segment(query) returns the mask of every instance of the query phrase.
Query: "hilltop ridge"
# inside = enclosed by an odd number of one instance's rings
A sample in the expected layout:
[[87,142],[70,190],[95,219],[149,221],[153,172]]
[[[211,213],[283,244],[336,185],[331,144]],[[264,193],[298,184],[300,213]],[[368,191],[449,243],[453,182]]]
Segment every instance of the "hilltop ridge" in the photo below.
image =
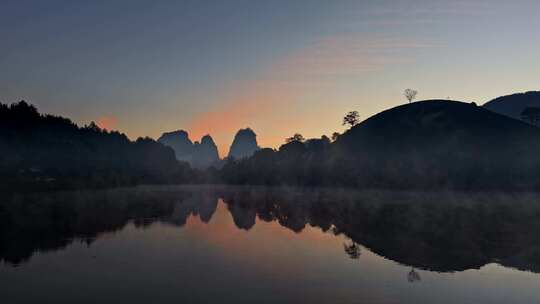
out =
[[483,107],[491,111],[504,115],[517,119],[522,119],[521,114],[524,109],[528,107],[540,107],[540,91],[530,91],[522,93],[517,93],[498,97],[484,104]]

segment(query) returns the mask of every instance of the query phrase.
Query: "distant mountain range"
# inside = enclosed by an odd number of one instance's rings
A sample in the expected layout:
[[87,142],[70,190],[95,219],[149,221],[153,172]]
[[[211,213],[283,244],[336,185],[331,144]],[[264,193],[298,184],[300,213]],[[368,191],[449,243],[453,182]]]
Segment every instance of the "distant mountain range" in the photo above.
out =
[[190,140],[187,132],[182,130],[170,132],[164,133],[157,141],[172,148],[175,152],[176,159],[180,161],[185,161],[189,163],[194,167],[199,168],[206,168],[213,165],[217,166],[220,160],[217,147],[210,135],[206,135],[202,137],[200,142],[197,141],[194,143]]
[[[217,147],[210,135],[205,135],[200,142],[192,142],[189,138],[189,134],[183,130],[163,133],[158,142],[170,147],[175,151],[176,158],[180,161],[185,161],[189,163],[194,167],[204,169],[213,166],[217,168],[221,167],[222,163],[219,157]],[[256,135],[249,127],[238,131],[234,138],[229,151],[228,158],[240,159],[250,157],[256,151],[260,149],[257,144]]]
[[[462,121],[454,121],[456,129],[451,126],[451,122],[447,121],[447,130],[440,130],[432,127],[441,127],[441,117],[436,116],[444,115],[448,119],[453,116],[463,118],[460,114],[468,114],[464,117],[470,117],[474,120],[478,120],[477,115],[486,115],[481,110],[474,113],[450,106],[446,110],[442,99],[438,101],[442,112],[426,114],[429,109],[419,105],[428,102],[432,104],[435,100],[415,104],[412,108],[408,106],[399,107],[399,109],[407,109],[414,112],[418,107],[422,107],[422,111],[411,113],[400,114],[383,112],[365,121],[367,128],[375,121],[393,121],[388,126],[371,133],[380,135],[374,138],[384,138],[387,143],[396,133],[398,138],[402,138],[404,132],[412,131],[412,135],[420,138],[429,146],[428,142],[433,141],[443,144],[439,141],[449,139],[448,132],[452,132],[459,128],[474,131],[480,126],[486,123],[482,118],[476,126],[469,126]],[[216,146],[209,134],[202,138],[200,143],[191,141],[187,132],[183,130],[164,133],[157,141],[171,147],[175,150],[176,158],[181,161],[187,161],[193,166],[199,168],[207,168],[211,166],[220,167],[221,165]],[[520,93],[499,97],[486,103],[482,107],[493,112],[521,120],[521,112],[528,107],[540,107],[540,91],[529,91],[531,92]],[[248,127],[237,132],[231,145],[227,157],[233,159],[243,159],[251,156],[260,149],[257,143],[256,134]],[[416,117],[422,125],[416,125],[413,130],[407,125],[399,125],[412,123]],[[398,115],[405,120],[395,123],[396,117],[380,118],[386,115]],[[344,137],[343,140],[358,132],[351,130],[350,134]],[[493,130],[487,130],[486,135],[493,134]],[[391,126],[396,127],[394,131],[386,128]],[[498,128],[500,124],[492,124],[492,127]],[[353,140],[354,142],[366,142],[363,140]],[[432,131],[446,134],[436,134]],[[370,143],[377,142],[370,139]],[[436,124],[431,127],[430,123]],[[389,134],[380,132],[391,132]],[[493,117],[489,122],[494,121]],[[460,111],[464,113],[456,113]]]

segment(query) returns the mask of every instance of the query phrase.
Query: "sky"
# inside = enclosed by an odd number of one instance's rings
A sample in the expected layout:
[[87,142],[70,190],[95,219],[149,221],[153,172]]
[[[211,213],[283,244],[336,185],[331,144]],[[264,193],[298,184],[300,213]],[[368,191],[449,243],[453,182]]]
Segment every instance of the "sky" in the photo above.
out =
[[194,141],[209,133],[218,145],[221,156],[226,155],[235,133],[240,128],[250,127],[256,132],[260,146],[276,148],[295,132],[309,138],[343,131],[342,118],[347,111],[357,110],[361,119],[406,102],[402,91],[408,87],[418,90],[418,99],[447,98],[481,104],[501,95],[540,89],[540,1],[534,0],[453,0],[366,1],[358,0],[265,0],[119,1],[0,0],[0,102],[7,103],[25,100],[36,105],[40,111],[69,117],[81,126],[95,120],[103,128],[118,130],[133,138],[146,135],[156,139],[165,131],[185,129]]

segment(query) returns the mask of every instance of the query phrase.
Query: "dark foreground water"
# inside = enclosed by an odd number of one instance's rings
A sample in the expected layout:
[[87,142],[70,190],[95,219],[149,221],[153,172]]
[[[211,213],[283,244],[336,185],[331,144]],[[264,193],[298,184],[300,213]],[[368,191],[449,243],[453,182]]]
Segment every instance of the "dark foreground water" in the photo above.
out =
[[540,196],[536,194],[519,194],[362,191],[358,192],[330,189],[199,187],[140,187],[125,189],[3,196],[0,202],[0,303],[540,303]]

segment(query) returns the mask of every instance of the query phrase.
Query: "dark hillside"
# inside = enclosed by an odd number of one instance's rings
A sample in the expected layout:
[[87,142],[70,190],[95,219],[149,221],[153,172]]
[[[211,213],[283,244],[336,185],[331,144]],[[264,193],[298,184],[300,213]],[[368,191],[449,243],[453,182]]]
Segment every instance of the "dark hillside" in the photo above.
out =
[[521,119],[521,114],[524,109],[528,107],[540,107],[540,91],[529,91],[529,92],[513,94],[499,97],[492,100],[482,106],[491,111],[511,117],[517,119]]
[[527,124],[467,103],[441,100],[428,100],[396,107],[380,113],[357,125],[341,136],[335,144],[335,148],[348,159],[356,174],[367,171],[374,180],[364,182],[400,184],[406,186],[440,184],[463,187],[498,186],[502,187],[519,182],[523,185],[530,185],[533,181],[530,177],[539,166],[540,138],[540,130]]
[[239,184],[279,184],[311,186],[339,186],[373,188],[427,189],[434,188],[484,189],[527,189],[540,187],[540,130],[523,122],[492,112],[472,104],[454,101],[438,100],[429,100],[399,106],[380,113],[351,128],[332,142],[326,137],[306,141],[294,140],[281,146],[277,151],[269,149],[256,153],[253,157],[238,161],[229,161],[221,172],[225,182]]
[[60,117],[40,114],[35,107],[24,102],[8,105],[0,104],[0,168],[2,187],[7,188],[18,187],[57,188],[104,187],[142,183],[182,182],[187,179],[189,166],[176,161],[173,150],[162,145],[149,138],[140,138],[132,143],[124,134],[103,130],[93,123],[87,126],[79,127],[68,119]]

